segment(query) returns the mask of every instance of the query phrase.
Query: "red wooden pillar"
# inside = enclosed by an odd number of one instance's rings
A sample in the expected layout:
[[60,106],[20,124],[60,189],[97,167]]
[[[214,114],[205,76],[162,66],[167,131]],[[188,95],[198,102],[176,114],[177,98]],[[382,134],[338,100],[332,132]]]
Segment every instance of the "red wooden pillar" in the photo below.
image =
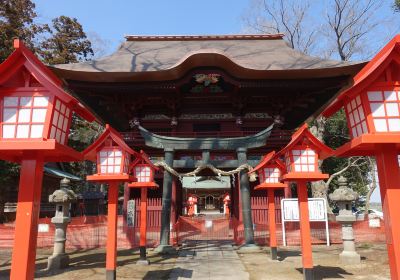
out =
[[142,187],[144,188],[141,188],[141,197],[140,212],[141,210],[140,219],[140,258],[138,262],[136,263],[141,264],[149,264],[149,261],[147,260],[146,253],[146,245],[147,219],[147,193],[148,191],[146,187]]
[[175,179],[173,179],[172,184],[172,189],[171,212],[171,221],[172,225],[175,225],[176,221],[176,205],[177,189],[177,183]]
[[400,205],[399,201],[400,195],[400,170],[395,145],[383,145],[380,149],[376,156],[377,165],[382,203],[384,212],[384,219],[386,231],[386,239],[391,277],[392,280],[400,280]]
[[307,187],[307,182],[304,180],[299,180],[297,183],[297,187],[299,206],[300,231],[301,237],[302,258],[303,268],[303,275],[304,279],[313,279],[313,262],[312,255],[311,238],[311,234],[309,216],[308,200]]
[[268,196],[268,215],[269,233],[270,239],[271,259],[276,261],[277,257],[277,246],[276,229],[275,208],[275,202],[274,189],[269,189],[267,190]]
[[119,182],[113,182],[109,183],[108,198],[108,217],[107,232],[108,232],[106,248],[106,280],[116,280],[116,273],[117,251],[117,219],[118,197],[118,190]]
[[13,280],[26,280],[34,278],[37,237],[38,231],[38,219],[40,207],[41,191],[43,175],[43,167],[44,163],[42,158],[37,158],[35,159],[25,159],[21,161],[21,166],[17,209],[14,242],[14,248],[13,252],[10,279]]

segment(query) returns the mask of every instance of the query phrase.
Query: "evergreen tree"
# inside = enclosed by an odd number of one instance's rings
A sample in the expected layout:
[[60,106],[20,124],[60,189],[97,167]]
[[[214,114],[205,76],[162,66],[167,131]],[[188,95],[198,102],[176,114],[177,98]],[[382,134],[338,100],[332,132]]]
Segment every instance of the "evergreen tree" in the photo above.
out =
[[51,64],[59,64],[74,63],[91,58],[94,54],[91,44],[86,35],[81,24],[77,20],[76,18],[72,18],[65,16],[61,16],[52,20],[52,25],[50,31],[49,30],[50,35],[47,39],[41,42],[40,47],[41,47],[39,52],[44,62]]
[[44,24],[38,24],[34,22],[37,15],[35,11],[35,4],[29,0],[1,0],[0,9],[0,62],[4,61],[13,51],[13,45],[12,43],[14,38],[21,38],[29,48],[34,51],[36,50],[36,46],[35,41],[39,34],[49,31],[48,25]]

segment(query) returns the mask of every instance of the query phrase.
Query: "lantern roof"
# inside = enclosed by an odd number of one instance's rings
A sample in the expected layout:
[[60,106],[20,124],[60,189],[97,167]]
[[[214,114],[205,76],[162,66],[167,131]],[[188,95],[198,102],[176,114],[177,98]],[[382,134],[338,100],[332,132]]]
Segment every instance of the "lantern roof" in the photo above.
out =
[[4,84],[16,74],[24,69],[42,86],[48,90],[70,106],[73,111],[90,122],[95,120],[94,115],[87,109],[75,98],[65,91],[62,87],[62,81],[39,60],[24,44],[20,39],[14,39],[14,51],[4,62],[0,64],[0,85],[5,90]]
[[133,167],[138,164],[146,164],[150,166],[153,170],[159,170],[159,167],[155,166],[152,162],[147,154],[142,150],[141,149],[139,153],[135,153],[136,158],[135,158],[131,164],[132,168]]
[[140,154],[131,149],[125,142],[120,134],[108,124],[106,124],[106,128],[105,130],[99,138],[91,145],[82,152],[84,157],[84,159],[89,160],[95,161],[97,156],[97,152],[99,148],[101,148],[105,141],[110,138],[121,148],[125,151],[139,158]]
[[276,154],[276,158],[283,155],[289,150],[293,149],[295,145],[296,145],[305,140],[307,140],[308,144],[312,146],[319,154],[322,159],[322,157],[324,158],[328,157],[333,154],[333,150],[324,144],[319,140],[309,131],[308,126],[305,122],[292,136],[292,137],[291,141],[286,145],[288,146],[285,147]]
[[248,172],[248,174],[253,173],[263,168],[268,165],[272,165],[271,164],[275,165],[281,170],[285,170],[285,167],[283,162],[276,157],[276,153],[275,151],[271,151],[271,152],[265,155],[260,162],[255,168]]
[[[379,80],[380,76],[385,75],[386,68],[390,67],[391,63],[394,62],[400,66],[400,34],[398,34],[384,47],[376,55],[373,59],[362,68],[358,74],[354,76],[352,86],[346,89],[340,93],[332,103],[322,113],[325,117],[329,117],[339,110],[340,108],[344,106],[344,100],[352,97],[367,87]],[[390,83],[394,84],[396,82],[394,81],[390,81],[391,78],[386,77],[382,80],[390,80],[385,83]]]

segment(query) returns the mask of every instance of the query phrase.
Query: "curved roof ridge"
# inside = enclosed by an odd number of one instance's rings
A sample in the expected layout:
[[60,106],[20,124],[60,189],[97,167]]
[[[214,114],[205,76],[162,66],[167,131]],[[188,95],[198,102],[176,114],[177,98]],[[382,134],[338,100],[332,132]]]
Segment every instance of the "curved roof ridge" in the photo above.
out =
[[279,39],[283,39],[284,35],[285,34],[278,33],[274,34],[239,34],[217,35],[125,35],[126,41],[167,41],[172,40],[172,41],[176,40],[180,41],[209,40],[258,40],[262,39],[264,40]]

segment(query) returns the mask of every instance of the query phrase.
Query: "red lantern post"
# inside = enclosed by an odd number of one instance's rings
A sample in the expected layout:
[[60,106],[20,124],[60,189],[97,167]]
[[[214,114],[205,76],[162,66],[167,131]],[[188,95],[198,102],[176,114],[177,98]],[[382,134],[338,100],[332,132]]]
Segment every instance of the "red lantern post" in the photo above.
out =
[[300,226],[302,253],[303,271],[303,279],[313,279],[313,266],[311,242],[311,238],[308,203],[307,183],[313,181],[317,181],[329,178],[329,174],[323,174],[319,171],[318,162],[320,156],[326,157],[332,154],[333,151],[322,143],[308,131],[306,123],[292,135],[290,143],[275,156],[285,156],[286,174],[282,176],[282,180],[286,182],[294,181],[297,182],[297,186],[299,206]]
[[275,157],[275,151],[272,151],[263,158],[262,160],[249,174],[256,172],[258,172],[259,180],[260,184],[254,188],[257,190],[267,190],[268,202],[268,218],[270,243],[271,257],[272,261],[277,259],[277,243],[276,230],[275,207],[275,194],[274,196],[275,189],[284,189],[288,185],[280,182],[282,176],[285,172],[285,167],[284,163]]
[[140,220],[140,258],[136,264],[147,265],[149,264],[146,254],[146,245],[147,241],[146,237],[147,229],[147,198],[148,188],[158,188],[158,186],[154,180],[154,176],[155,170],[158,170],[158,167],[154,166],[146,154],[142,150],[135,160],[130,166],[130,168],[133,172],[136,182],[128,183],[128,187],[136,188],[140,188],[141,192],[141,202],[140,207],[141,211]]
[[340,157],[357,156],[375,156],[377,165],[381,197],[383,208],[386,231],[386,237],[391,275],[391,279],[400,280],[400,172],[398,162],[398,154],[400,154],[400,35],[396,35],[354,78],[353,86],[340,94],[337,98],[322,114],[327,117],[344,107],[346,114],[351,140],[336,150],[335,155]]
[[129,174],[129,168],[131,160],[131,156],[137,153],[132,150],[124,141],[121,135],[110,126],[106,124],[106,128],[102,135],[90,146],[83,152],[85,160],[97,161],[97,173],[91,176],[87,176],[87,180],[95,182],[106,183],[109,185],[108,194],[108,223],[106,263],[106,280],[116,280],[117,237],[117,221],[118,199],[119,184],[121,183],[134,181],[134,177]]
[[33,279],[34,275],[38,221],[39,214],[44,162],[57,162],[78,161],[82,160],[81,154],[67,146],[70,125],[73,111],[90,121],[94,120],[93,115],[82,106],[78,101],[63,90],[61,81],[28,50],[21,41],[15,39],[14,44],[15,51],[0,65],[0,159],[21,163],[16,222],[16,226],[10,278],[14,280],[27,279]]

